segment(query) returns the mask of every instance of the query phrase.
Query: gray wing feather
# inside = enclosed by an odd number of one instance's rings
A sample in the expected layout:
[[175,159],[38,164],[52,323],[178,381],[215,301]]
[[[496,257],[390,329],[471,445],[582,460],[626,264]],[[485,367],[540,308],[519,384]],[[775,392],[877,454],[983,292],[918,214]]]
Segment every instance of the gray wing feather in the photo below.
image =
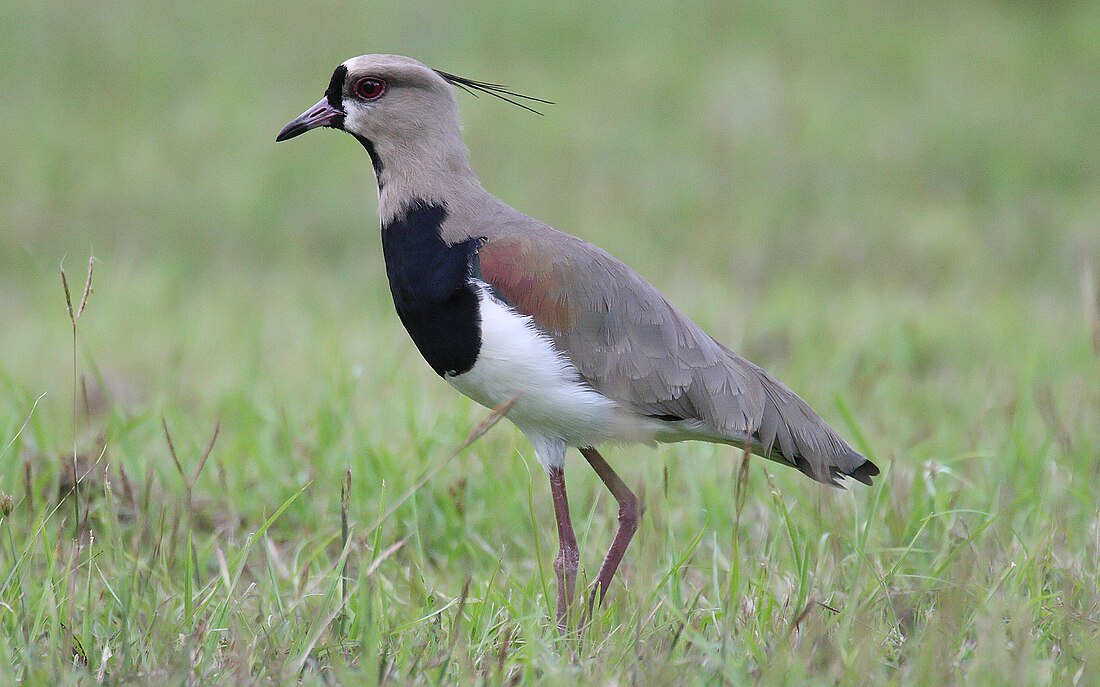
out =
[[753,451],[778,462],[792,465],[816,480],[836,486],[838,477],[846,474],[868,483],[877,469],[836,434],[800,397],[765,371],[716,342],[639,275],[599,249],[589,246],[592,264],[578,272],[585,277],[573,292],[573,306],[582,312],[575,327],[556,333],[556,341],[591,386],[643,416],[676,416],[699,426],[705,433],[724,438],[730,443],[743,445],[746,436],[751,437]]
[[486,236],[479,251],[481,275],[519,311],[532,316],[592,387],[638,415],[660,418],[689,437],[743,446],[748,436],[753,451],[771,459],[794,466],[814,479],[833,485],[844,474],[868,483],[879,469],[854,451],[790,389],[711,338],[638,274],[601,249],[523,217],[519,222],[479,228]]

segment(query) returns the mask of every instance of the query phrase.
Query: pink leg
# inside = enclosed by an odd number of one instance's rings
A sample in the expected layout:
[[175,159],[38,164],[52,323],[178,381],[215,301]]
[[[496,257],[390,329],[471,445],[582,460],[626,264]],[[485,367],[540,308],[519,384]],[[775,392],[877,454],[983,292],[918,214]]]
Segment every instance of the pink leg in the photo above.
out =
[[579,450],[584,456],[615,498],[619,506],[617,531],[610,548],[599,570],[588,604],[587,614],[590,619],[597,602],[601,603],[628,546],[637,528],[637,498],[595,448],[586,447]]
[[579,562],[579,552],[570,518],[563,467],[551,467],[549,473],[550,483],[559,537],[559,552],[553,564],[558,583],[558,590],[556,616],[559,630],[564,633],[568,628],[568,620],[574,596],[576,579]]

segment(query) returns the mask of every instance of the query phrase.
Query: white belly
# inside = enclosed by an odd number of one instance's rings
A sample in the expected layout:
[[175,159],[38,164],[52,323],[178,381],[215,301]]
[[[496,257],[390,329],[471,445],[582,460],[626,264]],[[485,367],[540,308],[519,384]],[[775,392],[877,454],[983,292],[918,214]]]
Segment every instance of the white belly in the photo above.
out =
[[534,441],[547,440],[571,446],[593,446],[610,441],[623,442],[652,440],[650,436],[639,436],[639,423],[620,409],[617,403],[594,390],[581,379],[575,367],[554,348],[552,340],[537,330],[531,317],[523,315],[495,298],[483,282],[478,282],[481,325],[481,347],[474,367],[461,375],[446,377],[447,381],[459,391],[479,403],[491,408],[516,396],[516,402],[506,416]]

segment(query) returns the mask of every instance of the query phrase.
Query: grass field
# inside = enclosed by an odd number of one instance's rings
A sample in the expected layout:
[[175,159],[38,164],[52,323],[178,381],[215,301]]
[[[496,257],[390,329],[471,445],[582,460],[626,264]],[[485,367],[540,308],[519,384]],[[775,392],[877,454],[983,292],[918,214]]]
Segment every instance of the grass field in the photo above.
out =
[[[1100,4],[1086,2],[860,3],[424,3],[43,3],[15,0],[0,10],[0,512],[0,683],[43,684],[867,684],[1091,685],[1100,681],[1100,135]],[[473,164],[488,188],[520,209],[604,247],[638,269],[715,336],[784,379],[885,472],[872,489],[826,490],[794,472],[754,458],[738,499],[739,452],[703,445],[608,449],[606,456],[643,499],[643,521],[605,606],[585,637],[559,637],[553,622],[555,531],[548,485],[524,438],[505,421],[464,451],[454,452],[487,412],[456,395],[421,361],[393,313],[383,271],[370,163],[355,142],[330,132],[274,145],[277,129],[319,98],[336,63],[362,52],[395,52],[556,101],[541,118],[486,98],[460,97]],[[566,466],[585,579],[591,579],[614,530],[615,505],[577,454]],[[78,326],[75,408],[72,332],[58,268],[62,262],[78,301],[90,255],[95,254],[94,290]],[[76,507],[71,492],[74,450],[85,476]]]

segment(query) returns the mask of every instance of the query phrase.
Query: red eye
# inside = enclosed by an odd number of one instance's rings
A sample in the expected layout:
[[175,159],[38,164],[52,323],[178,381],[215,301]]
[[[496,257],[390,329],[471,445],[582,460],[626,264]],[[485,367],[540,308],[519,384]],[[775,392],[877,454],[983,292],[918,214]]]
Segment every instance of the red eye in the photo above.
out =
[[354,92],[357,97],[368,101],[375,100],[382,96],[386,90],[386,83],[379,79],[372,77],[365,77],[358,80],[354,86]]

